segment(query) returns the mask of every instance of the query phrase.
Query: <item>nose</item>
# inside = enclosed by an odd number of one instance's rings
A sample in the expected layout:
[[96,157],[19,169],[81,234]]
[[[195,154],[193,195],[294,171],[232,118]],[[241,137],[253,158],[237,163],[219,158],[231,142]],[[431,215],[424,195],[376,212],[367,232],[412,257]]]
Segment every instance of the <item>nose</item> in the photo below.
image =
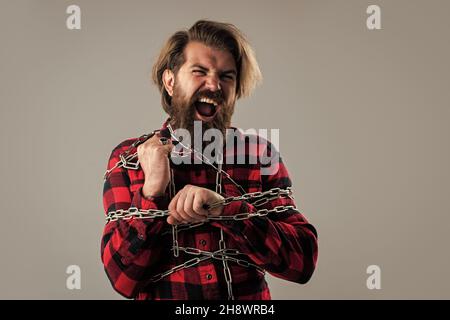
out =
[[207,89],[213,92],[222,90],[221,89],[220,82],[217,76],[213,75],[212,75],[208,77],[205,84],[206,89]]

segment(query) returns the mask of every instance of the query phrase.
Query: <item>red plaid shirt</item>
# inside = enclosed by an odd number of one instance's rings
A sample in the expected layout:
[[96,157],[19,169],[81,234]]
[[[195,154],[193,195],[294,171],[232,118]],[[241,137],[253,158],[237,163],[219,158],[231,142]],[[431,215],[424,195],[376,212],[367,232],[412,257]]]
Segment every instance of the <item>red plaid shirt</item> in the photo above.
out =
[[[105,270],[112,285],[116,291],[127,298],[144,299],[226,299],[228,295],[222,261],[214,259],[209,259],[194,266],[177,271],[156,282],[148,281],[153,276],[193,258],[180,250],[179,257],[174,257],[172,249],[172,239],[171,228],[164,218],[142,220],[133,218],[129,220],[119,220],[105,224],[101,245],[101,255]],[[301,213],[290,210],[282,213],[271,213],[265,217],[256,217],[239,221],[213,221],[199,227],[178,232],[179,246],[192,247],[207,251],[219,250],[220,228],[224,231],[226,247],[237,249],[248,256],[246,260],[259,266],[276,277],[299,283],[306,283],[312,275],[317,261],[317,232]],[[103,200],[105,212],[134,207],[141,209],[166,209],[170,200],[167,196],[147,199],[142,196],[142,188],[144,181],[144,171],[119,168],[111,172],[104,183]],[[260,138],[256,148],[251,147],[248,140],[241,133],[238,138],[246,144],[246,164],[228,164],[224,160],[223,170],[248,192],[266,191],[272,188],[286,188],[292,185],[286,168],[280,158],[271,158],[278,163],[278,171],[272,175],[261,175],[261,170],[264,166],[259,161],[255,164],[248,164],[249,156],[256,156],[255,152],[268,148],[268,154],[274,154],[272,144]],[[271,298],[268,286],[262,273],[251,267],[245,267],[233,262],[228,262],[232,277],[232,289],[235,299],[252,299],[265,300]],[[213,168],[205,164],[171,164],[177,191],[189,184],[215,190],[216,172]],[[224,207],[223,215],[233,215],[257,210],[251,203],[244,201],[235,201]],[[119,155],[127,150],[136,139],[128,139],[120,144],[113,150],[106,169],[112,168],[119,160]],[[228,179],[222,178],[223,197],[240,196],[240,192]],[[292,198],[278,198],[258,208],[270,209],[276,206],[294,205]],[[228,156],[224,150],[224,159]]]

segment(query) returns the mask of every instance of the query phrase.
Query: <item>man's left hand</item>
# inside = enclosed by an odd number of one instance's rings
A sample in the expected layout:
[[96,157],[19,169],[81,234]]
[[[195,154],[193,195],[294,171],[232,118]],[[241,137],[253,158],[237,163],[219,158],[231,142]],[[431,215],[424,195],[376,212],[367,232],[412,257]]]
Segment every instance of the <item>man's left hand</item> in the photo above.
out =
[[208,215],[217,216],[221,215],[223,211],[223,206],[221,206],[208,210],[204,208],[204,204],[210,204],[224,199],[221,195],[211,190],[204,188],[191,185],[186,185],[183,189],[179,191],[171,201],[168,207],[170,216],[167,219],[168,224],[192,223],[203,221],[207,218]]

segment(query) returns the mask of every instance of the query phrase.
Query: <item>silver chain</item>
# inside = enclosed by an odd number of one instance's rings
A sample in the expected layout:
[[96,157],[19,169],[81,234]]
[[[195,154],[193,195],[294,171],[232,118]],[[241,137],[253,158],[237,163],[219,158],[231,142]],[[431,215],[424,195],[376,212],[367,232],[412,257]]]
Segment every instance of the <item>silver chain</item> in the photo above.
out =
[[204,256],[200,258],[193,258],[164,272],[155,275],[149,280],[152,282],[156,282],[173,273],[182,269],[193,266],[203,261],[210,259],[214,259],[221,260],[223,259],[235,262],[239,265],[246,267],[252,267],[262,274],[265,274],[265,270],[255,264],[251,263],[246,260],[233,257],[237,255],[242,255],[244,254],[235,249],[220,249],[213,252],[191,247],[178,247],[178,250],[190,255],[197,256]]
[[[229,267],[228,262],[223,255],[221,259],[222,261],[225,279],[227,284],[228,295],[228,299],[230,300],[234,300],[234,297],[232,289],[232,280],[231,271]],[[216,173],[216,193],[221,194],[222,192],[222,163],[218,161],[218,170]],[[220,234],[219,249],[222,251],[226,250],[226,245],[224,237],[224,233],[222,228],[220,228]]]
[[[285,189],[275,188],[262,192],[247,193],[240,196],[228,197],[207,206],[208,209],[229,205],[231,202],[238,201],[247,201],[258,207],[264,204],[281,197],[287,197],[292,198],[292,189],[289,187]],[[127,210],[121,209],[108,212],[106,219],[107,222],[114,221],[121,219],[127,220],[133,217],[140,219],[149,219],[169,216],[169,210],[162,210],[152,209],[144,210],[132,207]],[[197,223],[192,227],[192,224],[180,225],[181,228],[185,229],[189,229],[200,225],[211,220],[241,220],[258,216],[265,216],[270,213],[279,213],[288,210],[298,210],[293,206],[278,206],[271,209],[262,209],[258,210],[254,213],[241,213],[236,215],[215,217],[209,216],[203,222]],[[175,195],[175,185],[171,181],[171,193]],[[173,182],[173,171],[171,174],[171,179]],[[254,203],[253,200],[257,200]]]
[[204,256],[200,258],[194,258],[187,261],[182,264],[176,266],[162,273],[160,273],[150,278],[150,282],[156,282],[173,273],[182,269],[192,267],[198,264],[203,261],[210,259],[210,257],[208,256]]
[[139,170],[139,160],[134,161],[138,156],[137,152],[130,154],[132,149],[138,146],[146,141],[155,135],[155,134],[161,130],[155,130],[149,134],[145,134],[141,136],[134,142],[128,148],[125,152],[119,155],[119,161],[111,168],[105,172],[104,177],[104,181],[108,178],[112,171],[122,167],[126,169],[135,170]]
[[[155,130],[149,134],[145,134],[138,138],[124,153],[119,155],[119,160],[113,167],[106,171],[104,176],[104,180],[106,180],[112,171],[122,167],[126,169],[135,170],[139,170],[139,159],[135,160],[138,156],[137,152],[130,154],[132,149],[138,146],[146,141],[162,130]],[[200,152],[191,146],[187,146],[180,141],[176,136],[174,130],[168,122],[167,127],[173,140],[177,141],[184,149],[189,150],[200,160],[204,163],[212,167],[223,175],[233,184],[238,188],[241,194],[245,194],[245,190],[236,182],[232,178],[229,174],[220,168],[216,167],[211,161]]]
[[[179,231],[185,230],[197,227],[209,221],[236,221],[248,219],[255,217],[264,217],[271,213],[282,213],[289,210],[298,212],[298,209],[294,206],[277,206],[271,209],[260,209],[254,212],[242,213],[226,216],[209,216],[203,221],[195,223],[179,224]],[[170,216],[169,210],[161,210],[153,209],[143,210],[135,207],[132,207],[127,210],[121,209],[108,212],[106,219],[107,222],[111,222],[119,220],[119,219],[128,220],[132,218],[141,219],[152,219]]]
[[[227,216],[209,216],[202,222],[173,225],[170,231],[163,232],[164,235],[171,231],[172,235],[172,249],[174,257],[178,257],[180,251],[197,257],[193,258],[166,271],[152,276],[150,282],[157,282],[165,277],[182,269],[189,268],[209,259],[216,259],[222,261],[225,279],[227,284],[228,296],[228,300],[234,300],[232,288],[232,277],[228,262],[231,261],[243,267],[252,267],[264,274],[266,272],[261,267],[246,260],[237,258],[235,256],[244,254],[235,249],[227,248],[222,227],[220,231],[219,250],[212,252],[190,247],[180,247],[178,241],[178,232],[201,226],[205,223],[211,221],[236,221],[248,219],[255,217],[264,217],[271,213],[281,213],[289,210],[298,212],[295,206],[277,206],[272,209],[260,209],[255,212],[251,213],[250,212]],[[216,193],[222,194],[222,177],[224,176],[240,190],[241,196],[228,197],[207,205],[206,208],[211,209],[221,206],[225,206],[235,201],[246,201],[250,203],[255,207],[259,207],[269,202],[278,198],[292,198],[292,191],[290,187],[285,189],[275,188],[262,192],[245,193],[244,189],[232,179],[230,175],[222,169],[222,163],[218,161],[217,167],[202,154],[190,146],[186,146],[178,140],[169,124],[168,128],[173,139],[179,142],[182,147],[192,152],[203,162],[213,167],[216,172]],[[120,220],[139,219],[150,219],[161,218],[169,216],[169,210],[161,210],[153,209],[143,210],[135,207],[131,207],[127,210],[121,209],[108,212],[106,219],[107,223]],[[137,152],[130,154],[132,149],[143,143],[161,130],[156,130],[149,134],[146,134],[138,138],[123,154],[119,155],[119,160],[111,169],[107,170],[104,176],[105,181],[111,172],[116,169],[122,167],[126,169],[135,170],[139,170],[139,160],[134,161],[137,157]],[[176,193],[173,170],[171,168],[170,172],[169,193],[171,199]]]
[[[194,147],[185,145],[185,144],[178,139],[173,129],[170,124],[167,124],[167,127],[171,135],[172,139],[173,139],[179,143],[184,149],[189,150],[200,160],[204,163],[210,166],[215,169],[215,170],[219,175],[219,173],[224,176],[234,185],[238,188],[241,194],[245,194],[245,189],[234,180],[228,173],[223,170],[221,166],[222,162],[217,161],[219,165],[215,166],[207,157],[203,155],[203,153],[195,149]],[[222,177],[219,178],[222,179]]]
[[270,201],[274,200],[281,197],[293,199],[291,186],[285,189],[277,188],[273,188],[266,191],[261,192],[261,191],[250,193],[246,193],[240,196],[230,197],[224,199],[213,203],[208,205],[208,209],[214,208],[220,206],[224,206],[234,201],[245,201],[249,202],[256,207],[262,206]]

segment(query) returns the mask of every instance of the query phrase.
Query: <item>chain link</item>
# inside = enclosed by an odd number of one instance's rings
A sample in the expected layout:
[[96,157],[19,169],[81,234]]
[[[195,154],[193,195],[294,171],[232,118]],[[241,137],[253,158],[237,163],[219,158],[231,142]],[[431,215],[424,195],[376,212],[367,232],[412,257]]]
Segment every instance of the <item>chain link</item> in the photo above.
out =
[[294,206],[278,206],[271,209],[260,209],[253,213],[240,213],[235,215],[225,216],[208,216],[207,220],[205,221],[210,221],[214,220],[219,221],[227,221],[234,220],[236,221],[249,219],[255,217],[264,217],[271,213],[280,213],[285,212],[290,210],[298,212],[298,209]]
[[[232,289],[232,280],[231,271],[229,267],[228,262],[223,255],[221,258],[223,266],[225,279],[227,284],[228,295],[228,299],[230,300],[234,300],[234,297]],[[224,233],[222,227],[220,230],[220,235],[221,237],[219,243],[219,247],[221,251],[226,250],[226,244],[224,240]]]
[[[295,206],[277,206],[272,209],[260,209],[252,213],[240,213],[235,215],[225,216],[208,216],[206,220],[197,223],[177,225],[173,225],[171,230],[173,243],[172,244],[172,249],[174,257],[178,257],[180,251],[193,255],[203,257],[191,259],[182,264],[178,265],[167,271],[153,276],[150,281],[155,282],[160,280],[167,276],[180,270],[194,266],[201,262],[211,258],[221,260],[223,265],[225,280],[227,284],[228,296],[228,300],[234,300],[232,288],[232,277],[228,262],[234,262],[243,267],[253,267],[264,274],[264,269],[255,264],[232,256],[242,254],[237,249],[227,249],[222,228],[220,230],[219,250],[212,252],[201,250],[197,248],[183,247],[179,247],[178,236],[178,232],[201,226],[206,222],[213,221],[238,221],[248,219],[255,217],[264,217],[271,213],[280,213],[288,211],[299,211]],[[135,207],[132,207],[127,210],[121,209],[109,212],[106,218],[107,223],[119,220],[140,219],[153,219],[169,216],[169,210],[159,210],[153,209],[143,210]],[[279,196],[290,195],[292,191],[277,188],[262,192],[249,193],[238,197],[232,197],[224,199],[221,203],[224,205],[243,199],[248,199],[258,198],[258,201],[263,200],[266,195],[273,200],[276,193]]]
[[187,261],[182,264],[176,266],[164,272],[158,274],[150,278],[150,282],[156,282],[167,276],[180,270],[183,269],[195,266],[196,265],[205,260],[210,259],[210,257],[206,256],[199,258],[194,258]]
[[105,172],[104,177],[104,181],[108,178],[111,172],[117,169],[122,167],[126,169],[137,170],[139,167],[139,160],[131,162],[137,158],[137,152],[130,154],[132,150],[152,137],[161,130],[155,130],[149,134],[145,134],[139,137],[136,141],[131,144],[125,152],[119,155],[119,161],[111,168]]
[[[172,225],[171,230],[167,230],[162,234],[172,233],[172,249],[174,257],[178,257],[180,251],[195,257],[164,272],[156,274],[150,278],[150,282],[156,282],[182,269],[189,268],[209,259],[221,260],[223,265],[225,279],[227,286],[229,300],[234,300],[232,285],[232,275],[228,263],[233,262],[243,267],[252,267],[263,274],[266,270],[246,260],[237,258],[238,255],[246,255],[235,249],[227,248],[222,227],[220,231],[219,249],[213,252],[191,247],[180,247],[178,241],[178,232],[198,227],[209,221],[238,221],[258,217],[264,217],[271,213],[281,213],[289,210],[298,212],[295,206],[289,206],[277,206],[271,209],[260,209],[255,212],[242,213],[228,216],[209,216],[202,222],[178,225]],[[173,139],[177,141],[184,148],[188,150],[203,162],[213,167],[216,172],[216,190],[217,194],[222,194],[222,177],[224,176],[240,190],[241,196],[228,197],[205,206],[206,209],[212,209],[221,206],[225,206],[235,201],[247,201],[256,207],[260,207],[277,198],[293,198],[291,187],[285,189],[275,188],[262,192],[245,193],[244,189],[232,179],[230,175],[222,169],[222,163],[218,161],[217,167],[201,153],[193,148],[185,145],[178,140],[169,123],[167,126]],[[155,219],[169,216],[169,210],[159,210],[153,209],[143,210],[131,206],[128,210],[120,209],[108,212],[106,219],[107,224],[119,220],[142,219]],[[113,170],[121,167],[132,170],[138,170],[140,160],[136,160],[137,152],[130,154],[132,150],[156,134],[161,130],[156,130],[151,133],[142,135],[123,153],[118,156],[120,160],[110,169],[106,171],[104,177],[105,181]],[[171,199],[176,193],[173,170],[171,168],[169,187],[169,195]]]
[[[133,160],[137,157],[137,152],[130,154],[133,149],[155,135],[162,130],[155,130],[149,134],[145,134],[138,138],[123,154],[119,155],[120,160],[111,168],[105,172],[104,177],[104,181],[108,178],[112,171],[122,167],[127,169],[134,170],[138,170],[139,166],[139,161],[131,162]],[[168,122],[167,127],[173,140],[175,141],[185,149],[191,152],[196,157],[204,163],[210,166],[223,175],[234,185],[238,188],[241,194],[245,194],[245,190],[237,183],[232,178],[228,173],[214,165],[211,161],[200,152],[191,146],[187,146],[177,138],[173,129]]]
[[[237,221],[249,219],[255,217],[264,217],[271,213],[282,213],[288,211],[294,211],[298,212],[298,209],[294,206],[277,206],[272,209],[260,209],[253,213],[240,213],[235,215],[225,216],[208,216],[204,221],[196,223],[179,225],[179,231],[182,231],[200,226],[209,221]],[[154,219],[169,216],[168,210],[157,210],[155,209],[143,210],[132,207],[132,208],[125,210],[121,209],[109,212],[106,218],[107,223],[119,220],[119,219],[128,220],[132,218],[141,219]]]
[[225,206],[229,204],[234,201],[246,201],[250,203],[256,207],[259,207],[271,201],[281,197],[284,198],[288,198],[293,199],[292,193],[292,189],[290,186],[285,189],[277,188],[273,188],[263,192],[260,191],[251,193],[246,193],[240,196],[228,197],[222,200],[213,203],[207,206],[207,209],[209,209],[221,206]]
[[139,209],[135,207],[130,207],[128,210],[120,209],[113,211],[108,212],[106,219],[107,223],[119,220],[119,219],[128,220],[132,218],[141,219],[152,219],[169,216],[168,210],[164,210],[150,209],[145,210]]

